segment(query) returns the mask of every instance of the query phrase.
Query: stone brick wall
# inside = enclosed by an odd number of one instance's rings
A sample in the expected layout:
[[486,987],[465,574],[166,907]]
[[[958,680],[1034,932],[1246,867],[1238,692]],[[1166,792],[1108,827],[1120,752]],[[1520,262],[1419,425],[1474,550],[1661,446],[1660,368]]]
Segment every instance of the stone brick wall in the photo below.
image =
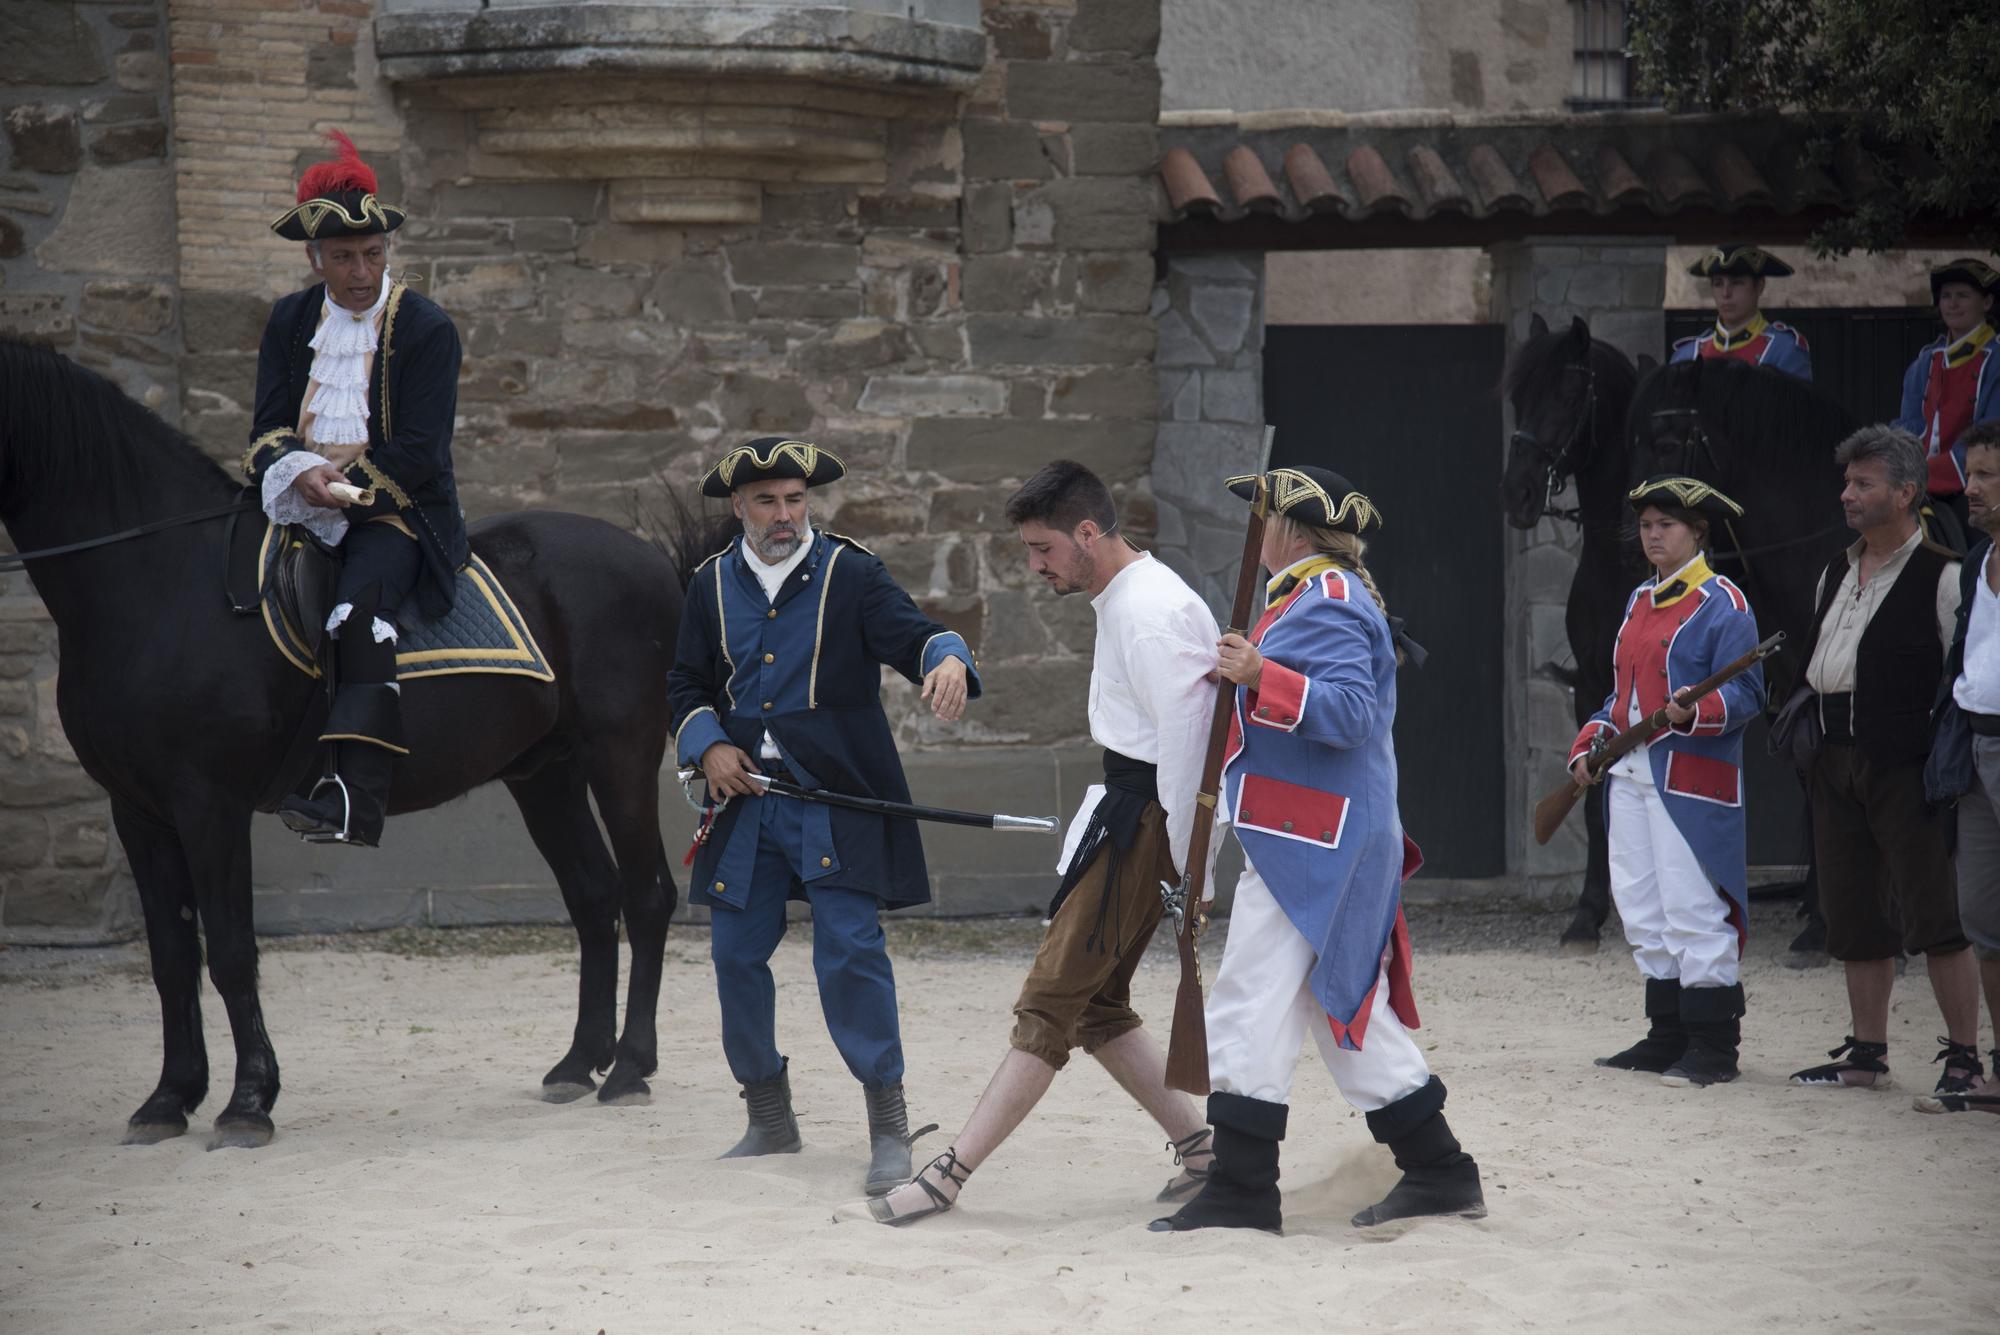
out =
[[[45,342],[115,380],[126,392],[172,419],[179,415],[179,331],[173,279],[176,260],[165,72],[165,4],[160,0],[112,0],[106,4],[13,0],[0,5],[0,308],[0,335]],[[24,575],[0,574],[0,926],[16,934],[121,929],[130,923],[129,877],[109,830],[108,803],[77,765],[55,713],[56,644],[54,628]]]

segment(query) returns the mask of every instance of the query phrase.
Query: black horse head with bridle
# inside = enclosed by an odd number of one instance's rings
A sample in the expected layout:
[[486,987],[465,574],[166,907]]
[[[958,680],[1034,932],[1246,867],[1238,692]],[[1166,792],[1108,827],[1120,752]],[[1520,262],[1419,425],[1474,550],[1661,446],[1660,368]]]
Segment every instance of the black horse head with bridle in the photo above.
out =
[[1503,499],[1510,524],[1527,530],[1545,516],[1583,522],[1582,506],[1559,508],[1557,502],[1572,480],[1592,472],[1600,462],[1605,443],[1616,438],[1636,376],[1634,365],[1612,346],[1592,338],[1587,324],[1579,316],[1566,330],[1554,333],[1538,313],[1531,318],[1530,337],[1509,362],[1501,385],[1514,411],[1516,423],[1503,476]]

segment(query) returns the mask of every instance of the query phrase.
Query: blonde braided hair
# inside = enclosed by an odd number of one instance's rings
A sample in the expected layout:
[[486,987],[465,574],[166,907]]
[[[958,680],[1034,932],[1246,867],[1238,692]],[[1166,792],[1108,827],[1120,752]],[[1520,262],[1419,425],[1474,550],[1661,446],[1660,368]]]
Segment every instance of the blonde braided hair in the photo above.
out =
[[[1372,575],[1365,564],[1366,543],[1358,534],[1312,525],[1281,514],[1274,520],[1288,538],[1303,537],[1315,551],[1332,559],[1359,578],[1378,608],[1387,617],[1386,603]],[[1400,666],[1406,660],[1402,648],[1397,647],[1397,661]]]

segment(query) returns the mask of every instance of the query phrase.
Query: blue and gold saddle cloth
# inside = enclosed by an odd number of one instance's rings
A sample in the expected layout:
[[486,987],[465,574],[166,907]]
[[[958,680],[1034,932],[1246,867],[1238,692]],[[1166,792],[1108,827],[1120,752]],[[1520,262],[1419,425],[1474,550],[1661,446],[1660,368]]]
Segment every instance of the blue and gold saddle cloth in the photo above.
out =
[[[526,676],[552,682],[556,675],[512,599],[482,558],[475,553],[457,573],[453,606],[442,618],[426,619],[412,602],[398,616],[400,634],[396,658],[398,681],[462,673],[489,673]],[[262,619],[275,648],[295,667],[313,677],[319,677],[318,656],[338,565],[315,540],[291,526],[267,525],[258,557],[258,588]]]

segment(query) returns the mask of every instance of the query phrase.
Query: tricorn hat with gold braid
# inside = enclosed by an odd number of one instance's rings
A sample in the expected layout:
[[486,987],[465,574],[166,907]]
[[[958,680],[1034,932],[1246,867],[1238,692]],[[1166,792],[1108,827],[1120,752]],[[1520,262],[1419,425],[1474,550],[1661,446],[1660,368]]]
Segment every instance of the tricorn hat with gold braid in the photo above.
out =
[[1693,478],[1679,475],[1655,475],[1628,492],[1628,500],[1636,513],[1650,506],[1693,511],[1713,521],[1725,522],[1745,517],[1743,507],[1709,484]]
[[702,495],[720,498],[730,496],[737,488],[755,482],[777,479],[801,479],[810,488],[840,480],[845,474],[844,463],[830,451],[809,442],[778,436],[761,437],[730,450],[702,477]]
[[1789,264],[1753,244],[1734,242],[1716,246],[1705,253],[1688,266],[1688,273],[1699,278],[1732,275],[1765,278],[1790,276],[1795,272]]
[[2000,294],[2000,272],[1976,257],[1962,257],[1936,265],[1930,270],[1929,281],[1934,303],[1940,298],[1942,286],[1948,282],[1966,283],[1981,294],[1992,295]]
[[[1317,527],[1360,535],[1382,526],[1382,516],[1372,502],[1337,473],[1313,465],[1279,468],[1267,473],[1272,511],[1290,519]],[[1256,474],[1229,477],[1224,484],[1231,492],[1247,500],[1255,500]]]
[[378,182],[375,172],[361,159],[351,139],[336,128],[327,134],[340,153],[334,161],[315,164],[302,175],[297,190],[297,204],[271,223],[272,230],[284,239],[307,242],[390,233],[401,226],[408,215],[402,208],[382,203],[377,197]]

